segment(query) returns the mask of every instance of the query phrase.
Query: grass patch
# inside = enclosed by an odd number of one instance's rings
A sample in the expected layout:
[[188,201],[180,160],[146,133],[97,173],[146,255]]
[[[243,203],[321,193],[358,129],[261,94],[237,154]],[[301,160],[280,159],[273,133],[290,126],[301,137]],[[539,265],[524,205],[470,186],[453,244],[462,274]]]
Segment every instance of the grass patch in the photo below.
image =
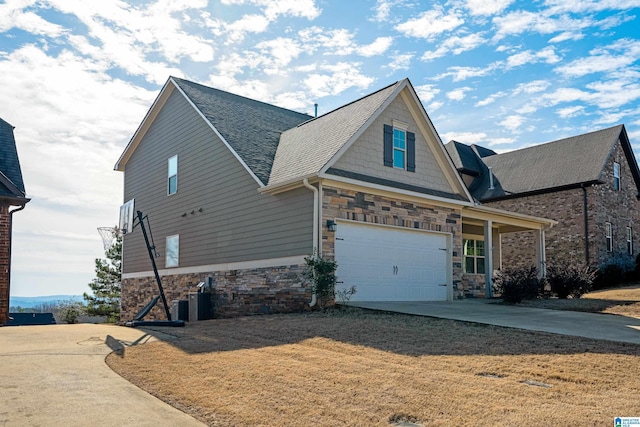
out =
[[407,423],[428,426],[528,425],[533,426],[566,425],[609,425],[615,416],[636,416],[640,414],[640,400],[633,398],[640,394],[640,346],[406,315],[389,314],[350,309],[306,314],[279,315],[203,321],[169,332],[178,336],[171,342],[155,342],[126,349],[122,355],[111,354],[106,361],[114,370],[135,384],[171,404],[213,426],[386,426]]

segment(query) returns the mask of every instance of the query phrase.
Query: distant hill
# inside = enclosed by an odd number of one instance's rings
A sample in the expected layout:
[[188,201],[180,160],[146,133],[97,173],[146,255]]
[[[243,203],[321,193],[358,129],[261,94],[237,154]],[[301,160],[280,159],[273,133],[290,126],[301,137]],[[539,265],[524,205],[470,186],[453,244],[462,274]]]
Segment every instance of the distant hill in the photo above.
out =
[[43,304],[49,304],[66,301],[82,302],[83,304],[84,300],[83,295],[51,295],[49,296],[25,297],[14,296],[10,296],[10,307],[34,308]]

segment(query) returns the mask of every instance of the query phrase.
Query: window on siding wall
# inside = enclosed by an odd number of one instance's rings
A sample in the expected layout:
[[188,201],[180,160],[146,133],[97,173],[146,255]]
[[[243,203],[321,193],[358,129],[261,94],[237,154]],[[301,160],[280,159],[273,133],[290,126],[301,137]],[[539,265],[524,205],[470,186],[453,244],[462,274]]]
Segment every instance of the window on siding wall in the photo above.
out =
[[613,249],[612,244],[612,228],[611,223],[607,222],[606,224],[605,222],[605,230],[606,246],[606,250],[611,253]]
[[614,180],[613,184],[614,186],[614,190],[620,190],[620,164],[616,162],[614,162],[613,169]]
[[166,250],[165,267],[177,267],[179,264],[179,235],[175,235],[166,237]]
[[410,172],[415,172],[415,134],[403,127],[404,125],[397,126],[394,120],[394,126],[384,124],[384,166],[406,170]]
[[178,159],[177,155],[168,159],[168,195],[171,195],[177,193],[177,179]]
[[485,254],[484,241],[480,240],[463,239],[464,267],[464,273],[473,274],[485,274]]
[[626,231],[627,253],[630,255],[633,255],[633,239],[632,228],[627,226]]

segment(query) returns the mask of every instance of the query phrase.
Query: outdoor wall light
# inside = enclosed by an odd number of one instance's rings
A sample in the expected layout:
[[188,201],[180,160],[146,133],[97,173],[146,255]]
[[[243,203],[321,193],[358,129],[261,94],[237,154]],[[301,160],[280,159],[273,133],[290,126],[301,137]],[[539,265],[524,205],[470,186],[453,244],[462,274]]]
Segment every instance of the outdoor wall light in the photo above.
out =
[[328,231],[335,232],[337,227],[337,225],[335,221],[331,220],[327,220],[327,223],[326,223]]

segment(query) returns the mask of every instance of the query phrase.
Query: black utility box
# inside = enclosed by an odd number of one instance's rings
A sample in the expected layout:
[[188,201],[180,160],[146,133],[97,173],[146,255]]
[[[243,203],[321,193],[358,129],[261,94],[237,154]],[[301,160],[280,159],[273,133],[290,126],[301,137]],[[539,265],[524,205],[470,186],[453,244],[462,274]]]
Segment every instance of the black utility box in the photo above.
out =
[[189,300],[172,300],[172,307],[171,314],[172,320],[181,320],[185,321],[189,320]]
[[189,293],[189,321],[206,320],[210,319],[210,292],[199,292],[197,293]]

